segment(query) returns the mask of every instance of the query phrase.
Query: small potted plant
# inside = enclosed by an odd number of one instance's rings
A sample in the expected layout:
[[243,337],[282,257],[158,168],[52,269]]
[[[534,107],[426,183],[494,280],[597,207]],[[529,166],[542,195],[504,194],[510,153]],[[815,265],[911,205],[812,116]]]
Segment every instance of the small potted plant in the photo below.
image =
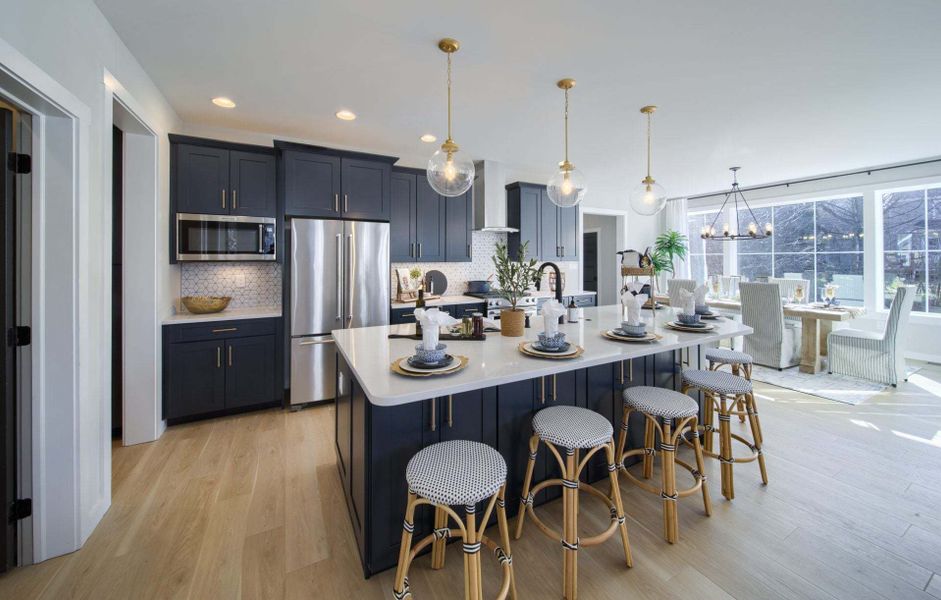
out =
[[537,274],[536,259],[526,259],[526,253],[528,242],[524,242],[519,249],[516,261],[510,259],[506,244],[497,244],[496,253],[493,258],[495,273],[499,287],[497,291],[510,302],[511,307],[503,309],[500,314],[501,328],[501,335],[511,337],[521,337],[524,333],[525,311],[516,307],[519,299],[525,295],[530,286],[534,284]]
[[421,282],[423,274],[420,268],[416,267],[412,267],[409,271],[409,276],[411,280],[412,289],[418,290],[421,286]]

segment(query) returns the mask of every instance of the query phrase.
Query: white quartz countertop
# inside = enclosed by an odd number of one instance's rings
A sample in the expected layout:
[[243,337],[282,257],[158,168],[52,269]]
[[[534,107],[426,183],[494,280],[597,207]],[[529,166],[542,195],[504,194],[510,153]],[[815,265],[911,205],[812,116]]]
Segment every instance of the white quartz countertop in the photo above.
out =
[[[576,324],[559,325],[569,340],[585,348],[582,356],[569,360],[543,359],[522,355],[517,346],[523,340],[535,340],[541,324],[538,318],[522,338],[503,337],[498,333],[488,333],[485,341],[446,341],[449,353],[469,357],[469,365],[460,372],[444,376],[410,377],[399,375],[389,369],[393,361],[413,354],[417,341],[409,339],[388,339],[390,333],[413,333],[414,325],[396,325],[338,330],[332,331],[337,349],[343,356],[372,403],[381,406],[397,405],[603,364],[711,342],[752,333],[752,329],[728,318],[712,321],[717,327],[709,333],[686,333],[663,328],[660,324],[672,319],[673,310],[657,311],[657,333],[664,337],[654,343],[628,343],[604,339],[600,332],[616,327],[620,322],[620,306],[604,306],[584,308],[585,319]],[[650,314],[644,316],[649,326]]]
[[[443,296],[439,298],[426,301],[426,307],[445,306],[460,304],[481,303],[485,303],[486,299],[463,295],[450,295],[448,296]],[[391,302],[391,309],[414,308],[416,302]]]
[[217,313],[205,314],[195,314],[187,312],[178,313],[164,318],[162,322],[165,325],[189,323],[211,322],[242,319],[267,318],[276,318],[282,316],[282,312],[280,307],[252,307],[250,308],[237,308],[227,309]]

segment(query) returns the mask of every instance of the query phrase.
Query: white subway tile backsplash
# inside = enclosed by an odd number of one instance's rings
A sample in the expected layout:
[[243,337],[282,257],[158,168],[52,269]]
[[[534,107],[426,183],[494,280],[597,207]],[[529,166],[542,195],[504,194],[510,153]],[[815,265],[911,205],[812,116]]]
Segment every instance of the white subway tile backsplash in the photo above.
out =
[[282,296],[282,269],[280,264],[275,262],[206,262],[204,263],[181,263],[181,296],[205,295],[218,296],[231,296],[232,300],[229,305],[231,308],[280,307]]

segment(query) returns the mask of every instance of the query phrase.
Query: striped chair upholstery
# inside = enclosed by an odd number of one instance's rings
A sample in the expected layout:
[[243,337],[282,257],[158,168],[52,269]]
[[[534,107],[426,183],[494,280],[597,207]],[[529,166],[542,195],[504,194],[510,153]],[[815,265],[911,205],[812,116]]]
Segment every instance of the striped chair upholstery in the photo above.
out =
[[913,303],[916,290],[914,286],[901,286],[897,290],[891,306],[883,333],[849,329],[839,329],[830,333],[827,340],[829,367],[829,372],[853,376],[892,385],[906,379],[906,365],[904,357],[904,337]]
[[793,298],[795,290],[799,284],[805,293],[803,301],[805,304],[810,296],[810,282],[804,279],[776,278],[768,278],[768,283],[775,283],[779,285],[781,298],[789,301]]
[[774,283],[741,283],[739,287],[742,306],[742,323],[752,328],[755,332],[744,337],[744,352],[752,356],[755,364],[781,369],[797,365],[800,361],[800,333],[801,329],[785,322],[779,285]]
[[697,283],[695,280],[689,279],[670,279],[668,282],[668,293],[671,307],[676,308],[680,306],[680,299],[679,292],[684,289],[691,293],[695,290]]

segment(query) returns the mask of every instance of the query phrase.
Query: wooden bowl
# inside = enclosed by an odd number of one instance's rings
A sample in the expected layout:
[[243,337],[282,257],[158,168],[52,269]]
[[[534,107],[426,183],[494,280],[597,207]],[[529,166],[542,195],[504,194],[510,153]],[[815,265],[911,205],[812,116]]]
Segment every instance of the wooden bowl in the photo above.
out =
[[181,298],[182,303],[190,313],[199,314],[206,314],[219,312],[225,309],[231,300],[231,297],[225,296],[220,297],[212,296],[189,296]]

